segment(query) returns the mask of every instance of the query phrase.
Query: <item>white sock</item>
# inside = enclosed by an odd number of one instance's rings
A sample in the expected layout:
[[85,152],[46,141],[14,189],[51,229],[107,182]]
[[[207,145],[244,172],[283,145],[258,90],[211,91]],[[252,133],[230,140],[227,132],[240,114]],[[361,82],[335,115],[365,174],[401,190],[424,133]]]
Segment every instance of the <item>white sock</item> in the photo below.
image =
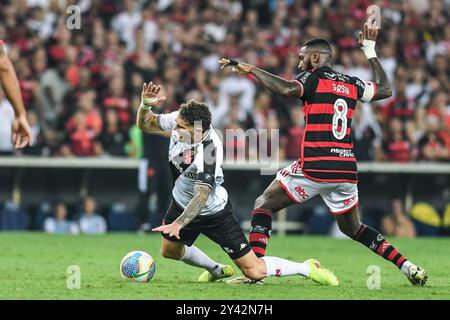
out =
[[214,275],[218,276],[222,274],[222,265],[209,258],[205,253],[195,246],[190,247],[185,245],[184,250],[184,255],[180,260],[187,264],[205,269]]
[[265,256],[260,259],[263,259],[266,265],[267,271],[267,276],[281,276],[298,275],[302,275],[308,277],[310,272],[310,268],[309,264],[303,263],[299,263],[280,258],[276,257],[271,257]]
[[409,276],[409,268],[412,264],[413,265],[409,260],[407,260],[402,264],[401,269],[401,271],[407,276]]

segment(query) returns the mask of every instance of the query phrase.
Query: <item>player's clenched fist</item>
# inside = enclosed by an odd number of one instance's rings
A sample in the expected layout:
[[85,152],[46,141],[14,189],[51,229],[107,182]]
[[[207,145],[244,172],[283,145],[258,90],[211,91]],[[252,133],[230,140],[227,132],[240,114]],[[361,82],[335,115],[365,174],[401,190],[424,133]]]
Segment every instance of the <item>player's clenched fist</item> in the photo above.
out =
[[254,67],[255,66],[248,64],[229,59],[223,58],[219,61],[220,66],[221,64],[221,69],[223,69],[228,66],[232,66],[232,71],[237,73],[240,74],[249,74]]

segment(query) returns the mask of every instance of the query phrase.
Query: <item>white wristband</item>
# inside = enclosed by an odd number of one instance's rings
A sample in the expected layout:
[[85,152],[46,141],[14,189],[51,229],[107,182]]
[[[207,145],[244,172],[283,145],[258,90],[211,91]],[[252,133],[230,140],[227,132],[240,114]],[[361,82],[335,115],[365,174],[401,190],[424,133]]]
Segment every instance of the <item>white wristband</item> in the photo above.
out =
[[363,43],[361,48],[368,59],[375,58],[377,58],[377,55],[375,49],[375,41],[371,40],[365,40],[367,39],[363,40]]

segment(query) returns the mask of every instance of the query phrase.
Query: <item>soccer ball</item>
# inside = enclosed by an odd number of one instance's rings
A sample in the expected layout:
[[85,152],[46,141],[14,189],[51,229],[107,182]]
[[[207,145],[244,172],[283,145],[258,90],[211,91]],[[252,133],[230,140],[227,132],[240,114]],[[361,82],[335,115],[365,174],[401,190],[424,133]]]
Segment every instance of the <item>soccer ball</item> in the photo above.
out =
[[149,282],[154,275],[155,271],[155,263],[152,257],[147,253],[143,251],[134,251],[127,254],[122,260],[120,266],[120,272],[123,278],[133,281],[140,282]]

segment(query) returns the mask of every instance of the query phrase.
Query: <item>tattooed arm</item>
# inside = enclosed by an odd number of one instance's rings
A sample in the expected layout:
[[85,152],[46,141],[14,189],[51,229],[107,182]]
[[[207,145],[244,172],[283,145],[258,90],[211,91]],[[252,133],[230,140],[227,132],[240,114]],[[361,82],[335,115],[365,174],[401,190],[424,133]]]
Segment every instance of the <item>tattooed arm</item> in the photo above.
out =
[[375,21],[371,24],[365,23],[363,31],[359,32],[359,44],[361,48],[364,52],[369,61],[374,77],[375,82],[377,87],[375,94],[372,98],[371,101],[381,100],[390,97],[392,94],[392,89],[387,77],[387,76],[378,59],[375,50],[375,44],[378,33],[378,28]]
[[298,97],[300,94],[300,90],[299,85],[295,83],[281,78],[268,72],[258,68],[254,66],[249,73],[255,76],[261,83],[264,87],[275,93],[279,95],[286,96],[293,96]]
[[161,130],[158,125],[157,123],[157,119],[158,115],[154,114],[151,110],[146,110],[140,107],[137,114],[136,123],[137,127],[147,133],[149,132]]
[[184,227],[196,218],[206,204],[208,198],[211,191],[212,190],[210,186],[201,184],[196,184],[194,187],[194,196],[185,209],[182,215],[181,215],[173,222],[180,225],[180,229]]
[[374,75],[374,79],[377,86],[376,92],[371,101],[376,101],[390,97],[392,94],[392,89],[390,84],[387,78],[387,76],[378,59],[379,58],[370,58],[369,61],[372,71]]
[[233,71],[242,74],[252,74],[260,81],[263,86],[271,91],[276,94],[284,96],[293,96],[297,97],[301,94],[298,84],[291,81],[286,80],[268,72],[257,67],[252,65],[241,62],[234,61],[227,59],[223,58],[218,62],[222,65],[222,69],[229,65],[233,65]]
[[167,98],[163,96],[158,96],[161,86],[154,85],[151,81],[148,85],[144,82],[143,89],[141,95],[141,104],[138,110],[136,121],[136,126],[145,132],[160,131],[161,129],[158,124],[158,115],[154,114],[151,108],[157,105]]
[[202,209],[206,204],[210,193],[212,189],[209,185],[201,184],[195,184],[194,189],[194,196],[189,203],[182,213],[175,221],[170,224],[161,226],[152,230],[165,233],[163,234],[167,234],[171,237],[173,236],[180,240],[179,234],[180,230],[187,225],[199,215]]

